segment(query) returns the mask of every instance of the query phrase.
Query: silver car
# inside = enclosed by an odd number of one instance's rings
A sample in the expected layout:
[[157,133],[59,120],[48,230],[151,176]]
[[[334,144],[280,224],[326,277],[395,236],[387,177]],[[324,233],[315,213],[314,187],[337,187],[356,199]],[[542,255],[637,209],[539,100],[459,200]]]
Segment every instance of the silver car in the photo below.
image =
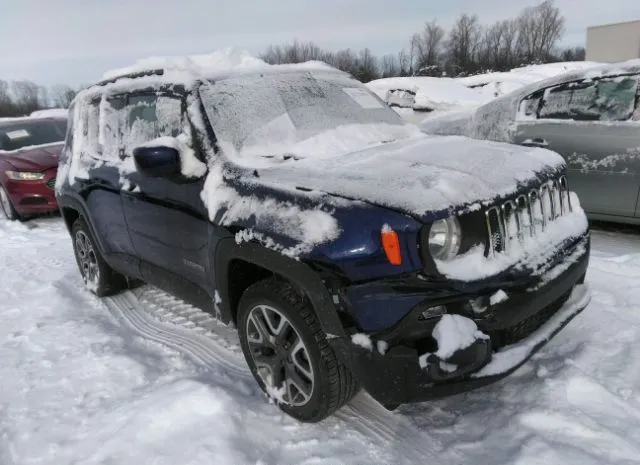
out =
[[488,103],[470,112],[447,113],[426,119],[419,125],[423,131],[430,134],[459,135],[551,149],[561,154],[567,162],[569,183],[579,196],[582,206],[591,219],[640,224],[640,59],[623,63],[596,67],[568,73],[524,87]]

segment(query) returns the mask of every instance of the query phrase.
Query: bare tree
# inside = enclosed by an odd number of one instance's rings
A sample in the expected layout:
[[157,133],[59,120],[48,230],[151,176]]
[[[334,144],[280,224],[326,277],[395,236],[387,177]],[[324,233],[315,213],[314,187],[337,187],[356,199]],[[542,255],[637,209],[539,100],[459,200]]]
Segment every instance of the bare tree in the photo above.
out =
[[398,54],[398,61],[399,71],[398,76],[409,76],[411,72],[411,58],[403,48]]
[[390,77],[399,76],[401,72],[400,63],[399,65],[398,57],[394,54],[387,54],[380,59],[379,70],[381,77],[384,78]]
[[417,33],[412,36],[411,43],[415,54],[416,64],[416,69],[420,70],[426,67],[435,67],[440,64],[439,61],[442,51],[443,42],[445,35],[445,30],[434,20],[425,24],[421,33]]
[[463,14],[457,20],[449,34],[449,39],[447,43],[447,47],[448,57],[450,61],[449,66],[454,74],[459,74],[472,72],[477,69],[476,56],[480,44],[482,31],[477,15],[471,16],[467,14]]
[[51,88],[50,94],[54,105],[59,108],[68,108],[76,95],[76,91],[72,88],[70,86],[61,84],[62,85],[56,85]]
[[558,57],[561,61],[584,61],[586,57],[586,49],[583,47],[574,47],[572,48],[567,48],[561,51]]
[[11,92],[14,97],[14,102],[20,114],[27,115],[36,110],[41,109],[40,100],[40,89],[38,85],[30,81],[25,80],[21,81],[14,81],[11,85]]
[[559,10],[554,4],[554,0],[546,0],[537,6],[527,8],[522,12],[518,18],[519,26],[519,45],[526,61],[530,63],[537,62],[543,62],[552,58],[552,51],[563,34],[565,21]]
[[376,59],[368,48],[366,48],[360,51],[357,62],[357,70],[353,77],[355,77],[362,82],[368,82],[378,77],[377,63]]

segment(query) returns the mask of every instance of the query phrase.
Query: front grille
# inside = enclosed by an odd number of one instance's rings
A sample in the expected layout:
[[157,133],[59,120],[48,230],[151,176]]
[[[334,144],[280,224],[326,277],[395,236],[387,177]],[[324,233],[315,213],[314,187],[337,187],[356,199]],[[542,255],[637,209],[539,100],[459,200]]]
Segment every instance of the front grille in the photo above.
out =
[[531,189],[528,193],[520,195],[514,199],[508,200],[499,205],[490,207],[485,213],[485,219],[489,242],[488,247],[489,255],[496,253],[507,252],[514,242],[523,242],[526,237],[532,237],[544,231],[551,222],[572,211],[567,180],[565,175],[544,183],[538,188]]
[[554,302],[533,315],[521,321],[515,325],[509,328],[488,332],[492,342],[492,346],[496,349],[516,343],[524,339],[537,330],[556,314],[568,299],[572,291],[570,290]]
[[25,197],[20,201],[20,205],[40,205],[47,204],[48,200],[44,197]]
[[56,188],[55,187],[56,179],[55,177],[47,181],[46,186],[52,189]]

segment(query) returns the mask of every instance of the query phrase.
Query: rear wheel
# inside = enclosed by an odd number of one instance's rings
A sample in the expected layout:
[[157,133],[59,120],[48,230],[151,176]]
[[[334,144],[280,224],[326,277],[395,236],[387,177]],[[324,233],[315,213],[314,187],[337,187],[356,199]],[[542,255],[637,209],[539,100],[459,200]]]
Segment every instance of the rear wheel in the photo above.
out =
[[87,288],[96,295],[102,297],[119,291],[126,287],[126,278],[115,271],[105,262],[95,244],[94,240],[88,227],[84,220],[80,218],[73,223],[72,230],[72,237],[75,257],[83,280]]
[[2,212],[4,217],[9,220],[13,221],[14,220],[18,220],[19,216],[15,209],[7,192],[4,187],[0,185],[0,209]]
[[314,311],[306,299],[298,295],[289,284],[270,279],[254,284],[247,289],[240,300],[238,314],[238,328],[242,349],[248,364],[255,378],[263,390],[276,401],[284,412],[301,421],[316,422],[326,418],[345,404],[358,392],[359,387],[348,369],[336,356],[319,324]]

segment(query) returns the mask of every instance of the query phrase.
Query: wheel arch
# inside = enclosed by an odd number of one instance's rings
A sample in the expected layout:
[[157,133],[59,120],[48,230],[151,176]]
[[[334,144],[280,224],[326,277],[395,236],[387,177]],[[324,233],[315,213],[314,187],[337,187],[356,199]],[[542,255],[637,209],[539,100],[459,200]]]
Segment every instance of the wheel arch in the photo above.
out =
[[101,237],[96,233],[96,229],[92,219],[83,203],[75,198],[73,197],[65,196],[57,199],[62,217],[70,234],[74,222],[79,218],[83,219],[89,229],[96,246],[101,254],[105,256],[107,251]]
[[337,336],[345,336],[344,329],[329,292],[318,274],[306,264],[267,248],[259,244],[250,242],[237,245],[234,238],[226,238],[220,241],[216,249],[215,260],[215,285],[221,300],[219,304],[220,318],[227,323],[236,323],[237,307],[242,294],[251,284],[270,277],[285,279],[302,292],[308,298],[321,326],[325,333]]

